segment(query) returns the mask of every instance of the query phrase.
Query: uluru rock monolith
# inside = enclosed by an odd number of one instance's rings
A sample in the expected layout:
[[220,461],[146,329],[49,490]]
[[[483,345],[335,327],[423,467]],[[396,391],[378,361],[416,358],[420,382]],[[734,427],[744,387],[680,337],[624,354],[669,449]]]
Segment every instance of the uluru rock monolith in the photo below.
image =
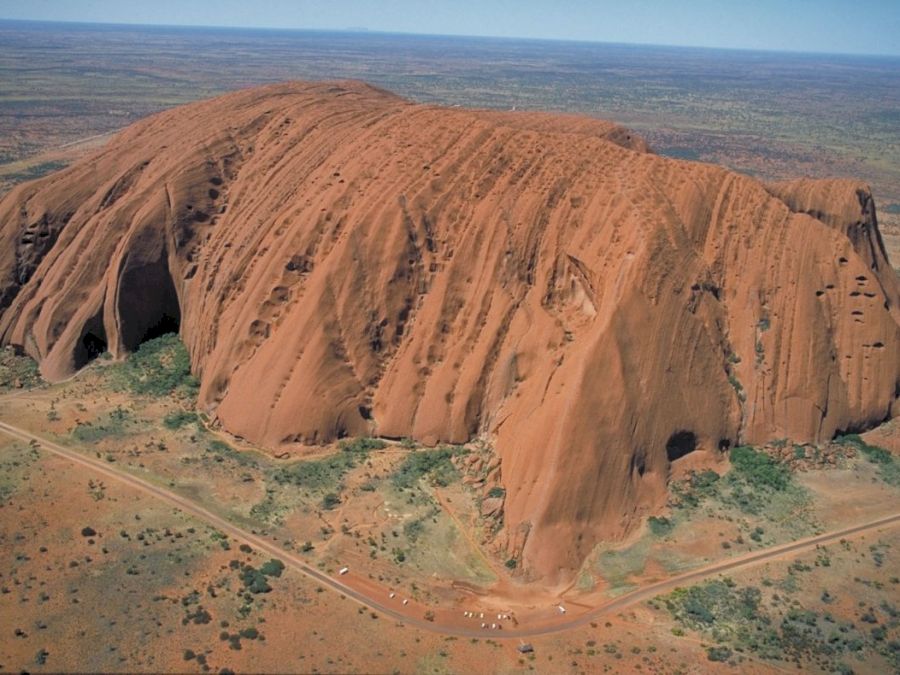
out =
[[359,82],[287,83],[247,90],[160,113],[130,126],[98,153],[62,171],[19,186],[0,201],[0,343],[16,345],[38,360],[48,379],[67,377],[106,349],[118,359],[161,331],[180,330],[202,384],[199,404],[232,433],[267,446],[325,443],[346,435],[409,437],[425,443],[461,443],[483,434],[497,445],[506,492],[503,541],[530,577],[552,583],[568,578],[600,539],[620,537],[663,502],[671,464],[688,453],[780,438],[820,442],[840,431],[864,429],[890,416],[900,388],[900,288],[882,247],[870,190],[854,180],[796,181],[771,186],[717,166],[658,157],[637,136],[614,124],[578,116],[469,110],[414,104]]

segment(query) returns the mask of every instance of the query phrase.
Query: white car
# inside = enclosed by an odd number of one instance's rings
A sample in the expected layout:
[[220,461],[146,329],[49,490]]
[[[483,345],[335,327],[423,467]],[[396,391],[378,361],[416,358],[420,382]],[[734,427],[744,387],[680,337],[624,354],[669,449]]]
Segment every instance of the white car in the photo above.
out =
[[345,575],[349,572],[349,568],[347,567],[342,567],[339,571],[339,575]]

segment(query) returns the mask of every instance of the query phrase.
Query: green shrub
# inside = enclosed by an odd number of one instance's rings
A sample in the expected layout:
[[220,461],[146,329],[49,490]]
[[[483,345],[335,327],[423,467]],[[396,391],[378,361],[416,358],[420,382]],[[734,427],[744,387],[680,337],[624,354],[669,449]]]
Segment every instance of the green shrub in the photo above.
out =
[[844,445],[853,445],[871,462],[877,464],[888,464],[892,462],[893,458],[890,452],[880,447],[868,444],[862,437],[857,434],[850,434],[835,438],[835,442]]
[[211,439],[207,446],[207,451],[216,455],[216,461],[223,461],[226,459],[233,461],[242,466],[256,466],[256,462],[252,458],[250,454],[236,450],[227,443],[218,439]]
[[121,407],[117,407],[107,415],[93,422],[79,422],[71,432],[72,437],[79,442],[88,443],[94,443],[109,437],[121,436],[127,433],[127,428],[133,421],[131,413]]
[[779,491],[784,490],[790,482],[790,473],[786,468],[764,453],[755,450],[749,446],[737,446],[730,452],[730,460],[735,474],[754,487],[764,487]]
[[665,517],[659,517],[651,516],[648,520],[649,527],[652,533],[656,536],[664,536],[670,533],[674,527],[674,522]]
[[727,647],[721,646],[711,647],[707,649],[707,657],[709,661],[716,662],[726,662],[732,655],[732,650]]
[[0,352],[0,389],[11,388],[33,388],[43,383],[37,363],[28,356],[18,355],[13,347],[5,347]]
[[186,625],[192,622],[197,625],[203,625],[211,623],[212,618],[209,612],[199,605],[194,612],[188,613],[182,621],[182,625]]
[[489,491],[487,496],[490,498],[504,498],[506,493],[505,489],[499,486],[493,486]]
[[262,565],[259,571],[264,575],[270,577],[280,577],[285,567],[284,563],[277,559],[271,559]]
[[690,508],[698,506],[704,499],[718,495],[720,476],[712,470],[705,470],[699,473],[692,471],[686,480],[673,483],[671,487],[675,500],[675,506]]
[[266,576],[260,571],[249,565],[243,568],[241,574],[241,580],[244,586],[250,593],[255,594],[267,593],[272,590],[271,586],[267,583]]
[[508,569],[512,570],[516,568],[518,563],[516,559],[515,558],[511,558],[507,560],[506,560],[504,564]]
[[453,447],[441,447],[431,450],[420,450],[414,451],[407,455],[392,477],[395,487],[407,489],[413,487],[420,479],[427,476],[434,483],[440,486],[446,486],[459,478],[459,474],[451,460],[460,451]]
[[317,490],[333,489],[340,486],[345,474],[366,458],[365,452],[339,452],[329,456],[312,460],[300,461],[280,469],[274,473],[273,478],[276,482],[283,485],[287,484]]
[[687,588],[679,588],[672,592],[666,600],[666,606],[675,618],[689,627],[697,629],[708,628],[720,622],[754,619],[760,606],[761,592],[754,587],[733,588],[734,584],[728,580],[717,579]]
[[854,446],[870,462],[877,465],[879,475],[884,482],[896,486],[900,486],[900,462],[888,451],[880,447],[869,444],[857,434],[851,434],[838,437],[834,440],[838,444]]
[[195,400],[199,385],[199,381],[191,375],[190,360],[188,353],[178,335],[173,333],[150,340],[144,343],[122,363],[109,369],[113,383],[136,394],[161,397],[176,394]]
[[333,509],[341,503],[341,497],[335,493],[328,493],[323,497],[322,504],[323,508],[327,510]]
[[417,519],[407,521],[404,525],[404,534],[410,542],[414,542],[425,532],[425,526],[422,520]]
[[188,424],[197,422],[199,418],[195,412],[182,410],[177,410],[166,415],[163,420],[163,423],[166,428],[173,430],[179,429]]
[[365,454],[372,450],[377,450],[384,449],[388,445],[383,441],[379,439],[361,437],[361,438],[340,441],[339,445],[340,449],[346,452],[361,453]]

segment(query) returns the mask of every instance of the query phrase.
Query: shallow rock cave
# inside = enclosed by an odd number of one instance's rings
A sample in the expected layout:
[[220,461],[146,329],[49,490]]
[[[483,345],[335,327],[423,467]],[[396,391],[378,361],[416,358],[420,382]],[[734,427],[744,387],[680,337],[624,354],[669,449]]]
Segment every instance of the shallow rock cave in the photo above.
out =
[[106,332],[103,322],[102,309],[85,323],[80,337],[76,343],[73,355],[73,361],[76,369],[80,369],[107,351],[108,343]]
[[136,350],[142,343],[168,333],[179,333],[181,317],[180,304],[173,280],[167,265],[164,250],[158,260],[128,267],[121,276],[118,297],[118,311],[121,335],[121,344],[124,349],[131,352]]
[[671,435],[666,443],[666,449],[667,457],[670,462],[674,461],[696,450],[698,442],[696,435],[690,431],[682,430],[676,432]]

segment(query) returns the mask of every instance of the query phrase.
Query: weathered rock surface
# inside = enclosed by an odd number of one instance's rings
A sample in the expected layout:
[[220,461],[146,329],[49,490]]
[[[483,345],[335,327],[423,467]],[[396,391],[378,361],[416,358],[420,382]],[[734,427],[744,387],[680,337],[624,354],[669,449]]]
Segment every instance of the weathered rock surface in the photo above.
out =
[[118,358],[158,332],[179,327],[202,383],[201,402],[231,432],[266,445],[325,442],[350,433],[456,442],[489,433],[502,460],[506,544],[531,576],[553,581],[568,576],[600,538],[620,536],[663,501],[670,463],[691,450],[786,437],[805,443],[871,425],[890,416],[900,388],[900,288],[886,259],[869,190],[854,181],[800,181],[770,186],[715,166],[655,157],[636,136],[611,123],[577,117],[464,110],[412,104],[361,83],[283,84],[244,91],[159,114],[129,127],[98,154],[62,171],[16,188],[0,202],[0,342],[20,347],[39,360],[46,378],[64,378],[105,348]]

